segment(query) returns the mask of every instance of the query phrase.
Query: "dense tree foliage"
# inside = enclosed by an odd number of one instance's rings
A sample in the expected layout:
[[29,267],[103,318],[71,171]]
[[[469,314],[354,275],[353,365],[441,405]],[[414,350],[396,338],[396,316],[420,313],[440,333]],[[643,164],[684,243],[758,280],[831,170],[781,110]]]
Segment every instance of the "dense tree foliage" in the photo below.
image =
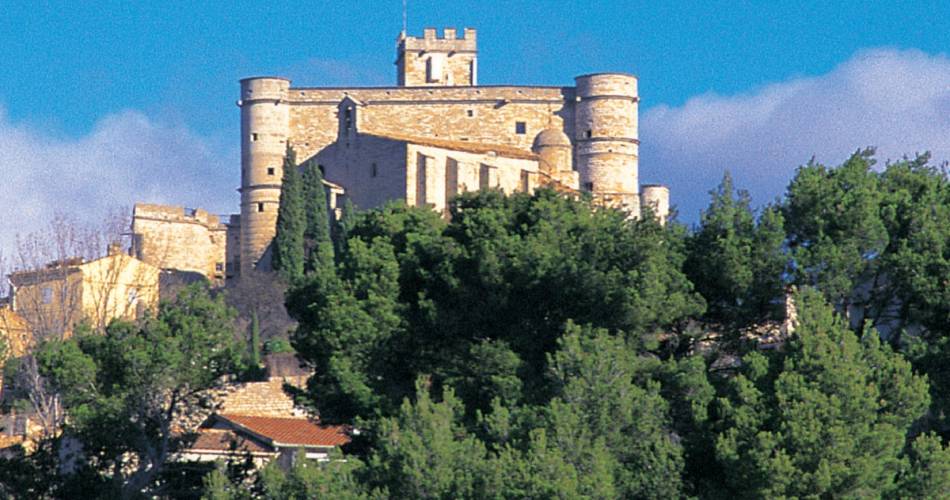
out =
[[717,190],[711,192],[712,200],[710,206],[702,215],[700,225],[688,240],[688,256],[685,269],[689,277],[708,304],[707,318],[732,326],[745,326],[754,322],[779,316],[776,304],[783,295],[783,276],[787,260],[782,248],[785,240],[784,218],[776,207],[766,207],[756,219],[751,207],[748,193],[741,190],[735,194],[731,176],[727,172]]
[[436,387],[451,381],[465,401],[468,416],[487,408],[494,397],[510,403],[540,403],[550,399],[552,386],[545,376],[547,354],[554,351],[568,321],[602,327],[623,336],[639,349],[656,343],[659,334],[674,330],[683,320],[702,311],[702,301],[683,274],[683,232],[677,227],[662,228],[653,220],[633,221],[613,210],[592,210],[587,202],[574,201],[546,190],[537,194],[506,197],[497,191],[462,196],[453,203],[449,223],[430,210],[393,205],[358,215],[346,233],[348,239],[339,256],[339,277],[335,280],[313,280],[291,292],[288,304],[300,324],[294,341],[299,353],[314,364],[318,375],[310,383],[314,395],[320,394],[322,418],[342,420],[396,410],[404,398],[414,393],[413,384],[420,375],[431,375]]
[[[547,190],[507,196],[495,190],[461,195],[450,206],[449,217],[397,203],[362,212],[347,207],[331,232],[319,170],[308,164],[301,180],[302,262],[285,300],[297,324],[292,346],[315,370],[302,397],[323,421],[351,424],[359,431],[335,459],[318,464],[300,456],[288,470],[269,464],[250,483],[239,483],[223,466],[204,477],[205,498],[942,498],[950,496],[950,290],[950,187],[945,172],[928,164],[927,156],[876,166],[871,150],[861,150],[837,168],[811,162],[799,169],[784,198],[756,211],[727,174],[695,228],[626,218],[626,214]],[[257,355],[228,334],[229,313],[195,290],[151,319],[135,325],[116,323],[105,334],[46,344],[35,354],[48,381],[62,397],[69,416],[64,435],[83,442],[82,457],[70,480],[38,481],[63,463],[52,440],[29,456],[0,460],[0,482],[7,492],[35,497],[66,496],[90,489],[160,494],[153,477],[137,476],[164,448],[161,413],[169,399],[145,400],[144,394],[188,394]],[[794,288],[797,316],[780,328],[786,296]],[[781,342],[757,346],[755,336],[764,331],[780,332]]]
[[729,381],[727,392],[718,402],[716,455],[722,466],[726,489],[734,496],[761,498],[818,496],[831,498],[872,496],[893,490],[901,465],[900,457],[910,425],[925,412],[929,401],[925,379],[913,374],[909,363],[887,345],[881,345],[874,330],[859,339],[813,292],[800,295],[801,314],[797,332],[782,351],[766,354],[755,352],[745,356],[742,373]]
[[[104,334],[80,331],[69,340],[51,340],[38,347],[36,354],[42,375],[61,396],[67,419],[62,435],[40,445],[49,452],[26,461],[49,490],[65,497],[90,497],[94,491],[106,497],[108,492],[130,498],[152,491],[169,457],[183,444],[172,427],[175,416],[194,401],[202,391],[214,386],[224,374],[239,373],[244,347],[236,339],[230,323],[234,313],[219,299],[211,298],[205,288],[196,285],[185,289],[174,302],[163,304],[157,314],[139,323],[113,322]],[[10,462],[0,464],[0,476],[17,469]],[[47,494],[27,488],[39,497]],[[57,477],[57,469],[68,472]]]

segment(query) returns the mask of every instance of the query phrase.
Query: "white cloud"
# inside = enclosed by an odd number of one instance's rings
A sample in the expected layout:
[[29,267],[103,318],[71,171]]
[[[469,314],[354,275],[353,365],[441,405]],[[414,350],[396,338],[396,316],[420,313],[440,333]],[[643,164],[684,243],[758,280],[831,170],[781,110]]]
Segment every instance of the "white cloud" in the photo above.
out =
[[943,55],[931,55],[915,50],[875,49],[863,51],[825,75],[811,78],[798,78],[764,87],[747,94],[733,96],[705,95],[692,98],[680,107],[657,106],[644,112],[641,127],[641,178],[648,181],[667,183],[671,186],[673,201],[680,209],[680,219],[689,222],[698,220],[699,211],[708,205],[708,191],[717,186],[725,169],[730,170],[738,186],[748,189],[757,203],[767,202],[782,194],[797,167],[813,157],[827,164],[838,164],[859,147],[876,146],[880,162],[930,150],[936,162],[950,161],[950,59]]
[[11,256],[16,235],[29,233],[43,227],[58,213],[65,213],[79,221],[92,223],[121,207],[130,207],[137,201],[182,205],[205,208],[213,212],[237,211],[238,201],[235,189],[239,182],[239,157],[236,146],[222,146],[183,127],[156,122],[137,111],[124,111],[102,118],[87,135],[76,138],[61,138],[36,128],[12,122],[0,107],[0,195],[4,211],[0,221],[0,251]]

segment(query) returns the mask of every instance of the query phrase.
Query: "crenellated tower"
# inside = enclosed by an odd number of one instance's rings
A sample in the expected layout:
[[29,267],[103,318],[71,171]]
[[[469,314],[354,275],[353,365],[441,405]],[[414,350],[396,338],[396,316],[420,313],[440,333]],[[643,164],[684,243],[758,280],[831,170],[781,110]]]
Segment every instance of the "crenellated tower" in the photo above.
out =
[[286,101],[290,86],[290,80],[274,77],[255,77],[241,80],[241,99],[237,102],[241,109],[242,156],[241,189],[240,272],[244,274],[255,267],[262,258],[276,233],[276,224],[281,190],[282,166],[286,152],[289,130],[289,105]]
[[446,28],[443,33],[444,37],[438,37],[435,28],[425,28],[422,38],[414,37],[401,33],[397,41],[397,82],[400,87],[433,86],[477,86],[477,51],[476,30],[465,27],[462,38],[458,38],[456,28]]
[[577,77],[574,126],[575,164],[580,176],[580,185],[582,190],[591,192],[597,201],[626,210],[634,217],[639,217],[638,174],[638,100],[637,77],[620,73],[600,73]]

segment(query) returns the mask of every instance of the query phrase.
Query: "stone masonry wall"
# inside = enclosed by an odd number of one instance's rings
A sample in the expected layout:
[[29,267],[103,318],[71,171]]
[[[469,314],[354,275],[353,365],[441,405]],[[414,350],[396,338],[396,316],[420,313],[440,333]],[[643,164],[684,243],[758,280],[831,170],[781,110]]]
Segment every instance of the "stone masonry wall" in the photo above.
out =
[[[337,140],[339,128],[338,106],[344,98],[349,97],[360,102],[355,111],[360,132],[368,133],[409,135],[429,138],[507,145],[530,151],[534,137],[543,129],[551,127],[562,129],[570,135],[573,131],[573,89],[558,87],[528,87],[501,86],[495,87],[371,88],[337,89],[290,89],[287,102],[290,107],[290,127],[289,140],[301,160],[309,158]],[[524,122],[524,133],[517,133],[516,122]]]
[[224,280],[227,242],[227,227],[219,221],[219,217],[200,209],[189,210],[182,207],[147,204],[136,204],[133,211],[132,231],[134,236],[132,253],[136,258],[161,269],[172,269],[180,271],[198,273],[213,281]]

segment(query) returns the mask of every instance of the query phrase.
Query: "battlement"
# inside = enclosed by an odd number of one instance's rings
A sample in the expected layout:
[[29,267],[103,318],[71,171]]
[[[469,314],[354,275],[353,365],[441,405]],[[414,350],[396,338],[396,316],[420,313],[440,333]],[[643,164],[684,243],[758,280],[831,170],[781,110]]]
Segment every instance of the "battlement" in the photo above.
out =
[[434,52],[477,52],[477,44],[476,30],[471,28],[465,28],[462,33],[463,37],[459,37],[456,28],[445,28],[441,37],[435,28],[425,28],[422,37],[409,36],[404,33],[400,34],[398,41],[400,52],[407,50]]
[[165,222],[188,223],[198,224],[213,229],[223,229],[223,225],[219,216],[210,213],[205,210],[198,208],[191,208],[180,206],[175,206],[138,203],[134,205],[133,214],[133,219],[148,219]]

